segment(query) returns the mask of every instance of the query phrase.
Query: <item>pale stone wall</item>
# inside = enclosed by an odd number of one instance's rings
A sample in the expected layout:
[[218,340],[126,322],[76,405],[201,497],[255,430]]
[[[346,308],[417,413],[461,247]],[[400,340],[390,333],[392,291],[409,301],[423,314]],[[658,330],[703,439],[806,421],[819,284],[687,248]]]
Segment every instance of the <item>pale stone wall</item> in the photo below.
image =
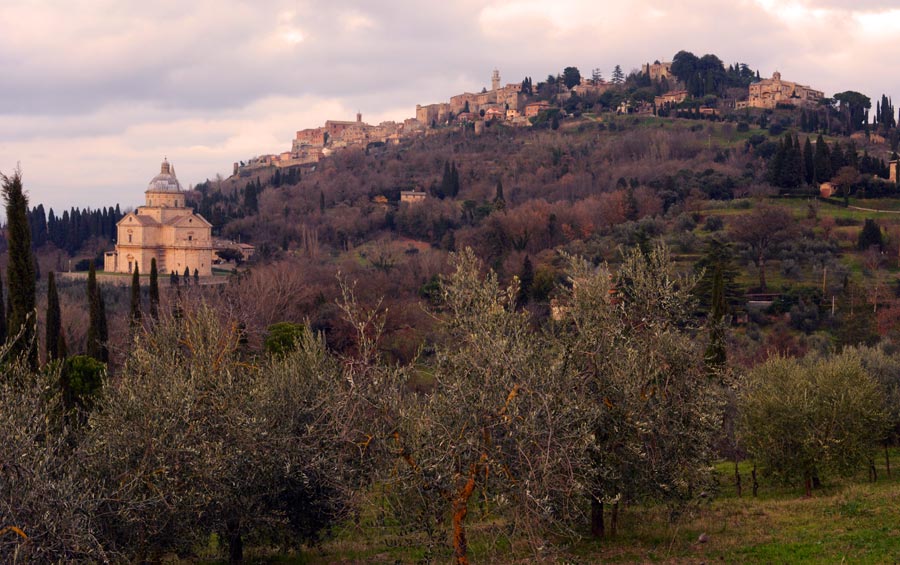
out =
[[808,106],[815,105],[824,97],[824,93],[811,88],[811,87],[788,81],[783,81],[779,72],[774,72],[772,79],[765,79],[749,85],[747,106],[752,107],[773,109],[779,103],[797,106]]
[[187,266],[192,273],[196,269],[201,276],[211,276],[212,252],[211,225],[185,205],[184,192],[148,190],[146,194],[146,205],[123,217],[117,224],[117,243],[114,251],[106,253],[104,257],[104,269],[110,272],[131,273],[136,265],[142,273],[149,273],[152,259],[156,258],[159,275],[175,270],[181,275]]

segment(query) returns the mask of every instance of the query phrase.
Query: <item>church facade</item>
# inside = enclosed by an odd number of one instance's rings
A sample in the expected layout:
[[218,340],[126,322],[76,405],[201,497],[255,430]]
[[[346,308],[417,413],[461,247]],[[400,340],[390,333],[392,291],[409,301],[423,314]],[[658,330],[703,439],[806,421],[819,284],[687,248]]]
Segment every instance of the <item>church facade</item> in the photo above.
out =
[[140,273],[150,273],[151,261],[155,257],[160,276],[174,272],[181,276],[187,267],[192,276],[196,269],[200,276],[210,276],[213,256],[213,247],[210,222],[186,206],[185,195],[175,175],[174,168],[164,159],[159,174],[152,179],[145,193],[146,204],[127,214],[117,224],[117,240],[114,251],[105,253],[104,268],[105,272],[132,273],[137,265]]

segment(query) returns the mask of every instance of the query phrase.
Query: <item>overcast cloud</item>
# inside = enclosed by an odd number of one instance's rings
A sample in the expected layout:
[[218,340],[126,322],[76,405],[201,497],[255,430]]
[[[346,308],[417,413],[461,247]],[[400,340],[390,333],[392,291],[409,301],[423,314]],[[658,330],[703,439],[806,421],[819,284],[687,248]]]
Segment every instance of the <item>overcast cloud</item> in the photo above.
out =
[[464,0],[430,3],[409,0],[316,2],[299,0],[0,0],[0,151],[0,171],[9,172],[20,162],[31,201],[61,209],[71,206],[140,205],[146,185],[165,154],[172,161],[184,186],[230,172],[233,161],[288,149],[295,130],[320,125],[327,119],[351,119],[358,109],[369,123],[413,117],[415,105],[447,100],[453,94],[489,85],[491,69],[498,68],[505,83],[532,76],[536,82],[572,64],[586,74],[599,67],[607,78],[617,63],[627,71],[654,60],[669,60],[680,49],[717,55],[726,63],[745,62],[765,76],[778,69],[787,78],[832,93],[853,89],[873,98],[900,93],[900,79],[889,63],[899,48],[900,10],[889,0],[737,0],[727,3],[711,0],[634,0],[630,2],[563,0]]

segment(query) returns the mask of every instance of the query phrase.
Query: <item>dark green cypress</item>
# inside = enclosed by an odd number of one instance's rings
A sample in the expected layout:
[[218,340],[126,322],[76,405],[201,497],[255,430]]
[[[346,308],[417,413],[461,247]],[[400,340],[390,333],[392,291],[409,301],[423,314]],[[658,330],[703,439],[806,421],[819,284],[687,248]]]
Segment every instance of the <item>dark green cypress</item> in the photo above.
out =
[[36,283],[34,267],[34,258],[31,246],[31,234],[27,216],[28,208],[27,197],[24,192],[20,171],[16,170],[12,176],[0,175],[7,216],[7,235],[8,253],[7,278],[9,307],[7,320],[9,336],[15,336],[22,330],[22,337],[12,346],[11,353],[15,356],[24,355],[32,368],[37,369],[37,350],[35,342],[36,324],[35,316],[36,298]]
[[190,279],[191,275],[189,267],[186,266],[183,275],[184,284],[187,286],[190,284]]
[[152,258],[151,263],[149,289],[150,314],[152,319],[157,320],[159,313],[159,294],[158,275],[156,258]]
[[48,274],[47,304],[46,317],[46,330],[45,337],[46,341],[47,363],[61,358],[59,351],[62,330],[61,323],[61,312],[57,287],[55,281],[55,273],[51,270]]
[[533,266],[528,255],[526,255],[522,266],[522,270],[519,277],[519,290],[517,298],[517,301],[520,306],[526,304],[531,296],[531,292],[534,281],[534,273]]
[[142,319],[141,296],[139,268],[136,263],[135,265],[132,280],[130,299],[130,314],[129,318],[132,329],[139,327]]
[[0,344],[6,343],[7,333],[7,320],[5,302],[3,298],[3,291],[2,276],[0,276]]
[[805,141],[803,153],[804,165],[804,172],[805,176],[804,180],[808,185],[812,185],[814,182],[815,171],[814,160],[814,154],[809,136],[807,136]]
[[89,303],[89,325],[87,335],[87,355],[101,362],[108,362],[108,351],[106,343],[108,336],[106,323],[105,306],[100,288],[96,279],[96,270],[92,260],[89,267],[87,287],[87,295]]
[[832,177],[831,160],[829,148],[822,135],[817,136],[814,158],[815,182],[827,182]]

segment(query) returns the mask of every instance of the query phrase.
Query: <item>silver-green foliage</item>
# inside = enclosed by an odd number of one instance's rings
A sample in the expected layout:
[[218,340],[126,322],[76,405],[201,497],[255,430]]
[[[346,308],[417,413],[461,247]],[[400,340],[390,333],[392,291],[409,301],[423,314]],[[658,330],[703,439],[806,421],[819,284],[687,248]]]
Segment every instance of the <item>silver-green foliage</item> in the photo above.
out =
[[870,456],[884,435],[886,422],[878,384],[864,368],[859,354],[851,349],[830,357],[811,357],[801,360],[779,357],[773,358],[751,371],[739,401],[743,442],[751,456],[770,474],[786,482],[801,481],[808,483],[830,472],[846,474],[856,471]]
[[587,494],[601,502],[653,500],[668,503],[674,510],[701,492],[708,483],[713,440],[720,429],[721,388],[708,378],[696,329],[691,324],[693,277],[677,273],[666,249],[660,245],[644,254],[637,250],[628,252],[616,276],[604,265],[596,267],[581,259],[570,258],[571,289],[566,297],[568,305],[559,330],[573,394],[581,397],[580,409],[590,432],[589,456],[590,463],[584,471]]

